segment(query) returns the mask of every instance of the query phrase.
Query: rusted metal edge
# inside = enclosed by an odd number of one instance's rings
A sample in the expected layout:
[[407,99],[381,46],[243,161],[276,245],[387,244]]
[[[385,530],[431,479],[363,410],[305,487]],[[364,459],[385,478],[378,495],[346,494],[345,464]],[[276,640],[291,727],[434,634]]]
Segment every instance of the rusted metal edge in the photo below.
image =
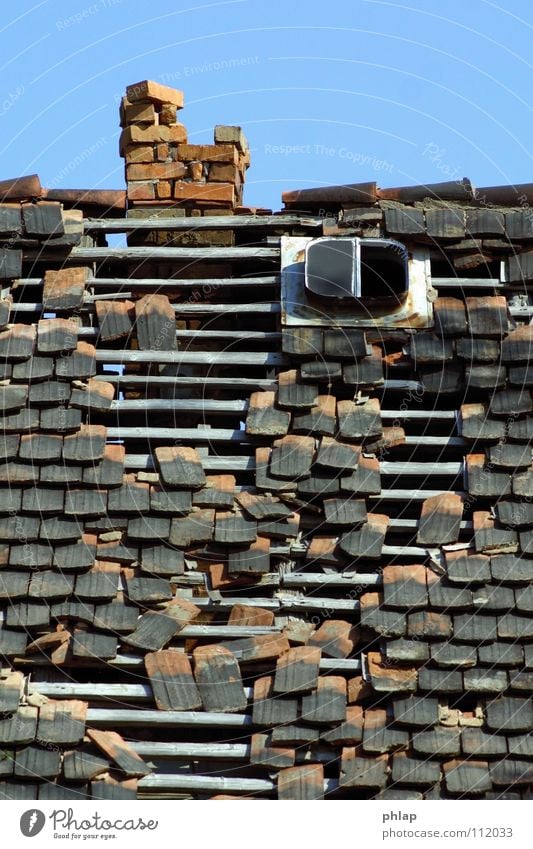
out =
[[458,201],[472,201],[476,195],[476,190],[469,179],[465,177],[459,180],[411,186],[377,189],[377,199],[382,200],[392,200],[404,202],[410,202],[421,201],[427,198]]
[[366,183],[326,186],[307,189],[286,191],[282,193],[282,200],[284,204],[339,204],[374,203],[377,198],[377,186],[375,182],[366,182]]
[[119,211],[124,212],[126,208],[126,194],[125,190],[101,190],[79,189],[49,189],[43,188],[41,197],[48,199],[61,202],[69,206],[77,207],[90,206],[100,207],[104,210],[109,211]]
[[0,181],[0,202],[37,198],[42,196],[42,189],[40,180],[38,175],[34,174]]

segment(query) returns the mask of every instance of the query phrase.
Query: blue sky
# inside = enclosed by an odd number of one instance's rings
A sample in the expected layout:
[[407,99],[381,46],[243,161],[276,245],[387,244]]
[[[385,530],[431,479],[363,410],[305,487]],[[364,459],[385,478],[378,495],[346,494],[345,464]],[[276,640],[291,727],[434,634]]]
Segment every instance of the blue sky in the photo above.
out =
[[279,0],[228,0],[224,2],[158,0],[152,4],[133,0],[20,0],[3,14],[1,34],[2,97],[0,101],[1,179],[38,172],[45,187],[124,188],[123,169],[118,153],[118,102],[127,84],[150,78],[185,90],[185,109],[180,113],[191,142],[210,143],[214,123],[241,124],[249,139],[253,154],[245,195],[246,204],[279,208],[282,189],[375,180],[381,187],[468,177],[478,186],[533,181],[532,144],[533,130],[531,54],[533,15],[531,0],[451,0],[353,0],[290,2]]

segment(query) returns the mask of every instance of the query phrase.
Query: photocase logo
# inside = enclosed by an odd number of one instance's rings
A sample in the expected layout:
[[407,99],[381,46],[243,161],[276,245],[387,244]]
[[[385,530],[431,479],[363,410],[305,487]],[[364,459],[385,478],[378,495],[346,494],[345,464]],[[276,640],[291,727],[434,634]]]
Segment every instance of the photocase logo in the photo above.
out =
[[38,835],[42,830],[45,824],[46,820],[45,814],[41,810],[35,809],[30,809],[22,814],[20,821],[20,830],[25,837],[33,837]]

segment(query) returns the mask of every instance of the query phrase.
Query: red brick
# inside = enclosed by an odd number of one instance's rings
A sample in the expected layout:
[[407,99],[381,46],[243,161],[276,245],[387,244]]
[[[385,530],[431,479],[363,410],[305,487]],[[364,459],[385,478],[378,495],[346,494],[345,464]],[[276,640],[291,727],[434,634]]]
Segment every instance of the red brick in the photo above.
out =
[[145,100],[160,104],[164,104],[168,103],[174,105],[179,109],[183,108],[184,102],[184,96],[183,91],[166,86],[150,80],[144,80],[127,86],[126,91],[126,97],[132,103]]
[[184,164],[180,162],[162,162],[164,163],[140,164],[132,164],[127,166],[126,173],[128,181],[147,180],[166,180],[179,179],[186,175],[187,170]]

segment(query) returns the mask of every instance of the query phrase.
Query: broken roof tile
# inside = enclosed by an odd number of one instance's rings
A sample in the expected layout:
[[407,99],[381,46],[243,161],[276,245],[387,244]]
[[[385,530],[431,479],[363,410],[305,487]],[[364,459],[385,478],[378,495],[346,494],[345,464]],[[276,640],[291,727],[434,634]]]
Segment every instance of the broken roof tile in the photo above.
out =
[[34,742],[36,736],[38,713],[38,708],[30,705],[20,705],[6,718],[0,720],[0,743],[14,745],[25,745]]
[[360,616],[361,626],[372,630],[385,637],[401,637],[405,635],[406,631],[406,622],[405,615],[397,611],[388,611],[383,608],[383,598],[381,594],[374,592],[367,592],[360,595]]
[[380,462],[375,456],[361,455],[356,469],[352,474],[343,476],[340,481],[340,486],[342,491],[351,493],[354,495],[378,495],[381,491]]
[[254,521],[243,516],[241,512],[217,512],[216,519],[214,537],[215,542],[240,545],[255,542],[257,535],[257,523]]
[[115,300],[111,301],[103,300],[96,300],[95,307],[99,328],[99,337],[102,342],[114,341],[124,337],[129,337],[132,331],[133,327],[131,316],[135,306],[133,302],[126,300]]
[[292,648],[277,660],[273,689],[278,694],[286,693],[305,692],[316,689],[318,685],[319,666],[321,655],[320,647],[307,646],[300,646]]
[[167,615],[160,613],[148,611],[141,616],[138,620],[135,630],[127,635],[122,637],[123,642],[145,651],[158,651],[167,645],[179,628],[179,625],[175,619]]
[[87,703],[79,700],[67,700],[55,701],[51,700],[42,705],[39,710],[39,718],[37,730],[37,738],[42,745],[58,744],[68,746],[73,746],[82,742],[85,732],[85,726],[87,711]]
[[452,340],[440,337],[433,333],[429,332],[418,332],[412,335],[410,350],[416,366],[431,363],[438,363],[448,361],[453,358],[453,347]]
[[465,214],[463,209],[459,207],[450,207],[446,208],[433,208],[425,209],[426,226],[428,237],[436,239],[460,239],[464,237],[465,233]]
[[257,520],[271,520],[287,518],[292,515],[292,509],[277,498],[265,495],[256,494],[245,491],[236,493],[235,497],[241,507],[248,515]]
[[168,540],[170,533],[170,518],[152,515],[148,516],[144,515],[128,519],[127,537],[132,541],[139,541]]
[[311,407],[308,411],[293,415],[293,431],[296,433],[307,433],[317,435],[333,435],[336,430],[337,421],[336,416],[336,400],[335,396],[329,395],[319,395],[317,399],[317,403]]
[[315,451],[315,442],[313,437],[290,435],[279,439],[275,440],[270,460],[270,475],[284,479],[288,478],[292,480],[309,475]]
[[195,449],[182,446],[176,447],[164,446],[155,448],[155,455],[162,479],[166,485],[180,487],[187,489],[196,489],[205,485],[206,479],[200,456]]
[[339,547],[347,554],[351,557],[373,560],[380,559],[383,546],[389,523],[389,517],[384,514],[367,513],[367,520],[359,529],[350,531],[341,536],[339,542]]
[[463,501],[461,497],[453,493],[443,493],[442,495],[432,496],[423,502],[417,537],[417,542],[426,545],[441,545],[457,541],[459,533],[463,510]]
[[[270,540],[264,537],[256,537],[258,538],[247,547],[230,550],[228,554],[228,574],[231,576],[235,574],[264,574],[270,572]],[[217,540],[217,535],[215,529],[215,540]]]
[[191,666],[187,655],[176,651],[163,650],[145,655],[144,660],[146,670],[153,692],[156,705],[159,710],[193,710],[203,707],[199,692],[194,679]]
[[12,280],[22,277],[22,272],[23,252],[18,249],[10,249],[2,247],[0,250],[0,280]]
[[383,358],[381,348],[377,345],[372,345],[370,354],[357,360],[352,363],[346,363],[343,365],[342,372],[344,383],[351,385],[363,387],[377,387],[383,385],[384,381]]
[[239,666],[234,654],[229,649],[219,645],[201,646],[194,649],[193,653],[194,665],[194,676],[206,711],[221,712],[230,712],[245,711],[247,704],[247,698],[244,690]]
[[59,775],[61,767],[61,751],[57,748],[42,748],[38,746],[29,746],[16,752],[15,758],[14,775],[17,778],[34,779],[48,779],[53,778]]
[[270,474],[270,460],[272,451],[268,446],[256,447],[255,458],[256,471],[255,476],[255,484],[257,489],[268,492],[289,492],[296,490],[296,481],[277,478]]
[[133,777],[141,777],[149,774],[152,770],[133,749],[117,732],[100,730],[88,728],[86,733],[90,740],[108,757],[113,761],[126,776]]
[[213,539],[214,527],[215,511],[211,509],[202,509],[183,517],[172,518],[169,540],[170,544],[183,548],[188,547],[192,543],[207,542]]
[[285,746],[273,744],[271,733],[256,733],[251,735],[250,746],[250,763],[255,766],[260,766],[271,769],[281,769],[291,767],[295,761],[295,750]]
[[277,794],[278,800],[320,800],[324,798],[324,767],[320,764],[304,764],[306,765],[282,769],[278,775],[277,788]]
[[382,575],[383,582],[384,602],[388,607],[409,609],[422,607],[426,607],[428,603],[426,580],[426,567],[420,563],[410,565],[388,565],[384,567]]
[[79,432],[65,436],[63,447],[63,459],[69,462],[84,464],[89,464],[102,459],[104,455],[107,427],[100,425],[81,424]]
[[481,297],[467,297],[465,300],[471,336],[475,337],[500,338],[506,335],[509,323],[507,302],[505,296],[485,296]]
[[85,267],[70,267],[57,270],[46,270],[44,276],[43,299],[43,312],[68,312],[73,311],[81,307],[83,303],[86,283],[89,276],[89,269]]
[[291,418],[290,413],[276,408],[276,393],[269,391],[253,392],[250,397],[247,417],[246,418],[246,432],[251,435],[278,436],[283,436],[287,433],[290,423]]
[[40,200],[36,202],[21,204],[22,217],[25,231],[29,237],[61,236],[65,233],[62,215],[62,205],[58,202]]
[[466,478],[467,490],[470,495],[481,497],[495,497],[509,495],[511,494],[511,475],[503,470],[495,470],[491,462],[487,463],[486,454],[469,454],[466,458]]
[[[505,234],[506,221],[503,213],[489,208],[484,209],[467,209],[466,214],[466,227],[467,235],[472,236],[499,236]],[[509,222],[507,217],[507,226]]]
[[115,392],[115,388],[113,384],[99,380],[95,378],[91,378],[85,383],[74,383],[72,389],[69,403],[72,407],[86,411],[99,412],[107,412],[111,407]]
[[41,319],[38,324],[37,329],[37,350],[39,354],[49,354],[70,351],[76,348],[78,337],[78,326],[75,321],[69,319],[59,318]]
[[450,363],[445,363],[437,367],[427,366],[419,369],[419,377],[423,387],[423,391],[429,394],[439,395],[454,394],[462,389],[464,381],[464,374],[462,364]]
[[4,385],[0,386],[0,412],[4,413],[19,409],[25,405],[28,397],[28,387],[24,385],[18,385],[12,384],[10,385]]
[[277,658],[289,650],[290,646],[287,637],[281,634],[262,634],[254,637],[237,639],[220,642],[219,645],[229,649],[241,663],[247,662],[258,661]]
[[360,747],[343,747],[339,778],[339,783],[341,787],[380,789],[386,786],[388,771],[388,755],[380,755],[373,757],[366,755]]
[[276,695],[274,691],[272,675],[255,679],[253,694],[253,709],[252,720],[254,725],[266,726],[270,728],[275,725],[293,722],[298,718],[298,699]]
[[352,401],[338,401],[337,406],[340,436],[360,441],[367,440],[372,437],[381,435],[382,429],[379,399],[372,398],[364,403],[358,404]]
[[318,678],[317,689],[302,697],[301,708],[301,719],[311,724],[319,724],[345,721],[346,715],[346,709],[347,687],[345,677],[325,675]]
[[331,329],[324,332],[324,351],[326,356],[342,359],[346,358],[355,359],[367,356],[372,352],[367,342],[365,332],[360,329]]
[[483,404],[463,404],[460,409],[459,431],[462,436],[469,439],[501,439],[505,437],[506,433],[505,422],[494,418],[490,418],[487,405]]
[[345,471],[351,471],[356,470],[361,452],[359,447],[343,443],[325,435],[321,440],[316,460],[316,465],[324,468]]
[[352,654],[359,641],[359,629],[349,622],[344,620],[328,619],[322,623],[318,629],[311,635],[308,641],[308,646],[319,648],[324,656],[335,658],[345,658]]
[[112,634],[105,634],[94,631],[83,630],[79,627],[75,629],[72,638],[72,654],[73,658],[77,658],[111,660],[117,656],[118,646],[118,641],[116,636]]
[[441,776],[440,763],[428,759],[416,758],[405,752],[395,752],[392,757],[392,768],[391,779],[394,785],[402,784],[413,785],[421,785],[428,786],[439,782]]
[[167,296],[162,294],[152,293],[144,296],[135,302],[135,311],[136,319],[135,326],[140,350],[173,350],[177,349],[176,332],[176,320],[174,310]]
[[502,554],[507,552],[512,553],[518,551],[518,540],[516,531],[505,526],[500,527],[489,512],[481,511],[476,511],[473,513],[474,535],[475,548],[477,552],[489,554]]
[[317,402],[318,394],[318,385],[307,383],[301,381],[299,373],[296,369],[278,373],[278,389],[277,400],[280,407],[296,410],[313,406]]
[[69,355],[56,358],[55,365],[55,372],[57,377],[83,380],[96,376],[96,350],[93,344],[81,340],[76,343],[74,350]]
[[415,235],[426,234],[425,223],[423,209],[407,206],[406,207],[388,208],[384,209],[385,221],[385,227],[387,232],[394,235]]
[[[192,498],[192,502],[195,507],[210,507],[218,509],[227,510],[233,509],[236,484],[236,480],[234,475],[225,474],[223,475],[210,475],[206,476],[205,484],[201,489],[194,492]],[[180,493],[180,495],[190,495],[187,493]]]
[[326,521],[328,524],[339,525],[347,525],[355,527],[367,521],[367,512],[365,500],[356,498],[328,498],[323,501]]

